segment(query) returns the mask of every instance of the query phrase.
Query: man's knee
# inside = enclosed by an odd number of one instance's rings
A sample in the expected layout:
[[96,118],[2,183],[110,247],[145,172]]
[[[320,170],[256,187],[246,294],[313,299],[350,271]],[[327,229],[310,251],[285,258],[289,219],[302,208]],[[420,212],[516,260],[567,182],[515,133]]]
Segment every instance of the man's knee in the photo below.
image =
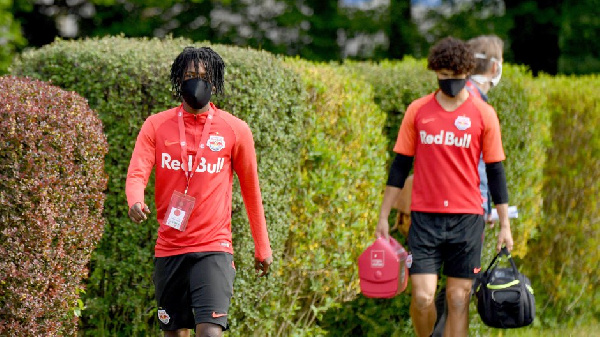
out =
[[421,310],[426,308],[432,305],[434,300],[434,293],[430,293],[425,291],[417,291],[412,294],[412,300],[414,305],[416,309]]
[[447,289],[447,304],[449,308],[462,310],[469,305],[470,289],[457,288]]
[[196,334],[197,337],[221,337],[223,334],[223,330],[221,326],[215,324],[207,323],[202,323],[197,325]]

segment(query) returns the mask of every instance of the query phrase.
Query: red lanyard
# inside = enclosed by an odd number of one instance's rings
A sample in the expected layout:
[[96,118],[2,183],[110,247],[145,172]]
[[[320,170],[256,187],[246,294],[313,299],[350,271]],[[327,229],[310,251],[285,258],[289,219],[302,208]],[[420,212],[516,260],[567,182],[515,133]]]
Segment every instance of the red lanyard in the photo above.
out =
[[183,118],[183,106],[180,106],[178,112],[179,132],[180,136],[181,154],[182,160],[181,167],[186,176],[187,182],[184,195],[187,193],[190,181],[199,165],[205,147],[209,136],[210,128],[213,119],[214,111],[212,107],[208,112],[207,118],[205,122],[204,127],[196,156],[191,170],[188,169],[188,163],[189,159],[188,155],[184,121]]
[[467,80],[466,86],[468,91],[472,94],[476,95],[480,98],[482,98],[478,88],[472,83],[472,80]]

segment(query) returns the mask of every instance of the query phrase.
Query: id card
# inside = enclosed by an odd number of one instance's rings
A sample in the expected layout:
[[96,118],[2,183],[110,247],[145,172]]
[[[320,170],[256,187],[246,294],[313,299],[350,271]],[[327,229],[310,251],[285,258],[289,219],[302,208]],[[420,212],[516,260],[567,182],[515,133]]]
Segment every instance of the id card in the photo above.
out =
[[164,223],[168,226],[183,232],[185,230],[189,218],[193,209],[195,202],[195,198],[181,193],[177,191],[174,191],[169,206],[165,215]]

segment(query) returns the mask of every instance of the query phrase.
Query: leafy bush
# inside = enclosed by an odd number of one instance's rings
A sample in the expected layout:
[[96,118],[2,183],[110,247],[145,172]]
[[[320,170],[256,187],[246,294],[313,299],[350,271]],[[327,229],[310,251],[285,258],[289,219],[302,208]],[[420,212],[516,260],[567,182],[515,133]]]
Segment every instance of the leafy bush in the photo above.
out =
[[[512,252],[513,256],[523,258],[527,256],[528,250],[527,241],[538,234],[542,215],[544,172],[543,168],[546,160],[546,149],[548,145],[550,128],[550,117],[545,104],[546,100],[545,93],[537,84],[528,70],[521,66],[505,65],[503,69],[503,77],[497,88],[493,88],[489,93],[489,103],[496,109],[500,121],[503,144],[507,160],[503,162],[506,175],[510,204],[518,206],[519,218],[511,220],[511,228],[515,244]],[[495,230],[486,232],[486,244],[485,261],[489,262],[495,253],[498,225]]]
[[543,190],[544,204],[544,217],[538,220],[542,229],[529,243],[531,258],[525,262],[531,271],[538,304],[538,311],[543,323],[552,326],[557,323],[578,326],[583,322],[589,322],[600,318],[600,274],[597,269],[600,258],[600,209],[599,205],[600,185],[600,107],[600,98],[597,89],[600,85],[600,77],[594,76],[553,78],[545,76],[538,80],[539,88],[547,94],[547,106],[552,112],[552,143],[547,150],[547,159],[544,170],[545,178]]
[[[137,135],[145,117],[180,104],[172,98],[169,77],[172,62],[185,46],[197,44],[185,39],[130,39],[119,36],[78,41],[57,41],[40,49],[24,53],[14,66],[13,72],[50,80],[62,87],[76,91],[87,98],[104,123],[110,147],[105,165],[110,178],[104,215],[107,224],[105,234],[93,257],[83,319],[86,335],[158,335],[158,323],[151,276],[153,268],[152,259],[158,224],[154,218],[138,226],[129,220],[124,189],[127,170]],[[303,88],[296,74],[282,66],[281,61],[265,52],[215,45],[214,49],[222,56],[226,63],[226,95],[215,100],[216,105],[247,121],[253,132],[257,150],[259,176],[269,232],[276,262],[281,253],[287,236],[290,219],[289,192],[293,186],[289,174],[299,164],[298,151],[300,132],[300,118],[304,113]],[[238,273],[230,318],[233,333],[246,334],[258,325],[268,325],[276,319],[270,316],[270,308],[262,306],[263,301],[271,301],[281,279],[256,280],[253,270],[254,248],[238,188],[236,183],[233,200],[233,236]],[[152,177],[146,191],[146,202],[154,211],[154,180]],[[279,261],[272,267],[277,270]]]
[[427,70],[425,60],[417,60],[411,57],[407,57],[400,61],[383,61],[379,63],[365,62],[347,62],[345,65],[361,74],[367,82],[373,86],[374,94],[374,100],[385,113],[386,117],[385,128],[385,134],[388,140],[388,144],[387,148],[390,154],[386,167],[388,167],[395,156],[393,150],[404,113],[409,104],[416,99],[432,92],[436,88],[437,84],[431,71]]
[[30,336],[75,335],[77,331],[77,311],[81,306],[78,294],[82,288],[81,280],[88,275],[86,265],[102,234],[104,223],[102,216],[106,178],[103,168],[107,145],[100,120],[88,106],[85,100],[75,93],[67,92],[43,82],[7,76],[0,78],[0,130],[0,244],[0,336]]
[[283,293],[279,300],[287,311],[279,315],[277,335],[322,335],[325,331],[320,327],[323,314],[328,310],[356,297],[360,289],[356,264],[358,256],[369,242],[373,240],[378,207],[385,182],[386,140],[381,132],[385,121],[384,115],[373,101],[373,93],[369,85],[360,79],[358,75],[342,67],[332,65],[314,64],[298,60],[289,60],[289,64],[300,74],[309,92],[308,100],[311,106],[304,118],[305,139],[299,154],[301,161],[298,184],[292,194],[292,207],[293,215],[282,268],[276,274],[287,279]]

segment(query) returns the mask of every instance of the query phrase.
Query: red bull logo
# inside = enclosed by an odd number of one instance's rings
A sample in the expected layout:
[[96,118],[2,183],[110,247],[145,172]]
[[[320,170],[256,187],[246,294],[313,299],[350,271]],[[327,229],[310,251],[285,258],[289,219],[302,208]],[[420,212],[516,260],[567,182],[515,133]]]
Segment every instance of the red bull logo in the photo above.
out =
[[463,116],[458,116],[456,120],[455,121],[455,125],[459,130],[463,131],[471,127],[471,121],[469,117]]
[[216,152],[222,150],[225,146],[225,142],[224,137],[215,135],[211,135],[207,141],[207,145],[212,151]]
[[471,141],[471,134],[465,134],[461,136],[455,136],[454,132],[441,130],[439,134],[435,135],[429,134],[425,131],[420,131],[420,135],[421,143],[429,145],[432,144],[452,146],[460,147],[465,148],[469,148]]
[[[208,163],[205,157],[201,157],[199,164],[195,171],[199,173],[206,172],[211,174],[221,172],[224,166],[225,162],[225,158],[221,157],[217,158],[217,163]],[[182,169],[180,160],[173,159],[169,153],[161,153],[161,168],[165,168],[170,170],[174,170],[176,171]],[[188,155],[188,168],[192,168],[194,159],[192,155]]]

